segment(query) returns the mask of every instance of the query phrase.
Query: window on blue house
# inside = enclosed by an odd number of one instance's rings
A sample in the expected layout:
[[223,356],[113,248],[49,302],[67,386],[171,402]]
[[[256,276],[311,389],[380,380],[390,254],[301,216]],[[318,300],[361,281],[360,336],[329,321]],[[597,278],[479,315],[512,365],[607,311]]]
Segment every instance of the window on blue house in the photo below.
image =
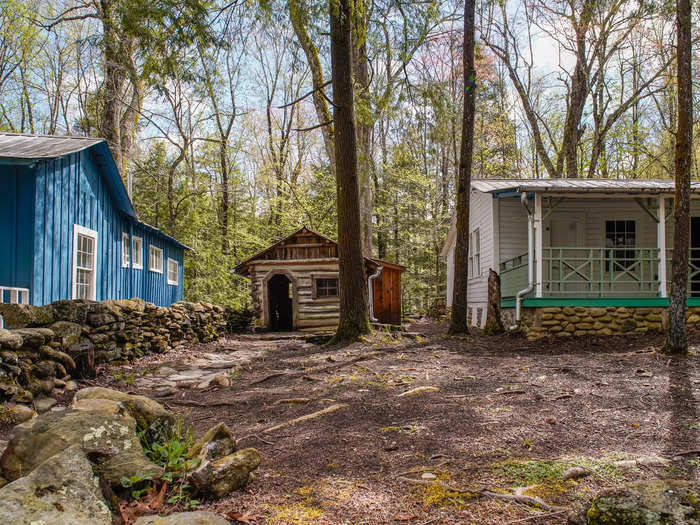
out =
[[175,259],[167,258],[167,281],[169,285],[178,285],[178,263]]
[[163,274],[163,251],[159,248],[149,244],[149,270],[153,272],[159,273]]
[[96,270],[97,246],[98,232],[78,225],[74,225],[73,252],[73,299],[79,299],[96,300]]
[[142,237],[132,236],[132,267],[135,269],[143,269],[142,252]]
[[126,233],[122,233],[122,267],[127,269],[130,265],[130,250],[129,235]]

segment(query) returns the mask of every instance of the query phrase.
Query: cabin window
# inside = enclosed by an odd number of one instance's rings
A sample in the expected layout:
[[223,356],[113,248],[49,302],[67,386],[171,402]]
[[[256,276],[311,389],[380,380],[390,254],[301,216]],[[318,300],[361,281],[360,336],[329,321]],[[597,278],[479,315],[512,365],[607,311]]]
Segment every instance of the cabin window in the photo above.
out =
[[470,234],[469,239],[468,273],[470,278],[481,276],[480,255],[480,232],[478,228]]
[[73,262],[73,299],[79,299],[96,300],[96,254],[98,234],[96,231],[78,225],[74,225]]
[[130,250],[129,235],[126,233],[122,233],[122,267],[127,269],[130,265]]
[[135,269],[143,269],[142,254],[142,237],[132,236],[132,267]]
[[[618,271],[625,270],[632,267],[635,263],[636,255],[636,224],[636,220],[606,220],[605,225],[605,247],[606,245],[605,267],[606,271],[611,271],[610,265],[612,261],[612,271]],[[631,249],[620,249],[628,246]]]
[[338,297],[338,278],[316,278],[315,281],[315,298],[323,298]]
[[149,270],[153,272],[159,273],[163,273],[163,250],[152,245],[149,245]]
[[175,259],[167,258],[167,281],[169,285],[178,285],[178,263]]

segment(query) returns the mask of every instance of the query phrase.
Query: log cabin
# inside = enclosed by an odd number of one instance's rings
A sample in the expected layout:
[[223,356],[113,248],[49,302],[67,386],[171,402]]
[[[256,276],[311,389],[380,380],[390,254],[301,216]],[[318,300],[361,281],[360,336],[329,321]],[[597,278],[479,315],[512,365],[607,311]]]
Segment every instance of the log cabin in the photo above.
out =
[[[238,274],[250,279],[251,302],[254,315],[256,328],[274,331],[318,331],[335,330],[339,319],[339,281],[338,246],[336,242],[303,226],[298,230],[237,265],[234,270]],[[397,264],[364,256],[370,301],[370,316],[372,322],[391,325],[400,325],[402,317],[401,300],[401,275],[407,268]]]

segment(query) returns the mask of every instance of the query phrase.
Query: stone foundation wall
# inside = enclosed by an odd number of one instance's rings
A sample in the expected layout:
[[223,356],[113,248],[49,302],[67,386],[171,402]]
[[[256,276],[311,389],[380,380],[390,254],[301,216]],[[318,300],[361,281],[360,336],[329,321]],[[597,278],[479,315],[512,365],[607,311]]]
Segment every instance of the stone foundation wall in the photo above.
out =
[[0,329],[0,401],[9,399],[18,402],[31,402],[34,396],[59,394],[71,377],[83,377],[92,375],[96,364],[119,360],[130,360],[148,353],[164,353],[175,347],[187,343],[212,341],[226,331],[226,316],[223,308],[206,303],[179,302],[166,309],[138,299],[99,302],[76,300],[59,301],[42,307],[23,305],[0,304],[0,311],[7,329]]
[[[664,332],[667,328],[667,309],[663,307],[543,307],[539,308],[522,308],[521,325],[528,340],[535,340],[547,337],[566,337],[590,335],[622,335],[630,333]],[[688,307],[687,321],[690,330],[700,330],[700,307]],[[514,309],[503,309],[502,314],[504,325],[511,326],[514,322]]]

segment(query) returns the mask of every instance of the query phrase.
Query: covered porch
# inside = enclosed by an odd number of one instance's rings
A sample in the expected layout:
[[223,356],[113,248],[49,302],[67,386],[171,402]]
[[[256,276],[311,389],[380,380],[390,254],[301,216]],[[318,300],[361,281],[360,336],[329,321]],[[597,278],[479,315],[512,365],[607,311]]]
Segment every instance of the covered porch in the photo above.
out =
[[[498,196],[499,216],[499,269],[503,307],[512,307],[519,292],[525,306],[666,306],[670,290],[673,229],[673,197],[666,191],[659,191],[656,195],[637,191],[606,193],[595,191],[524,191]],[[691,202],[691,240],[688,264],[689,284],[689,304],[700,305],[700,201],[694,198]],[[529,279],[529,261],[533,278]]]

